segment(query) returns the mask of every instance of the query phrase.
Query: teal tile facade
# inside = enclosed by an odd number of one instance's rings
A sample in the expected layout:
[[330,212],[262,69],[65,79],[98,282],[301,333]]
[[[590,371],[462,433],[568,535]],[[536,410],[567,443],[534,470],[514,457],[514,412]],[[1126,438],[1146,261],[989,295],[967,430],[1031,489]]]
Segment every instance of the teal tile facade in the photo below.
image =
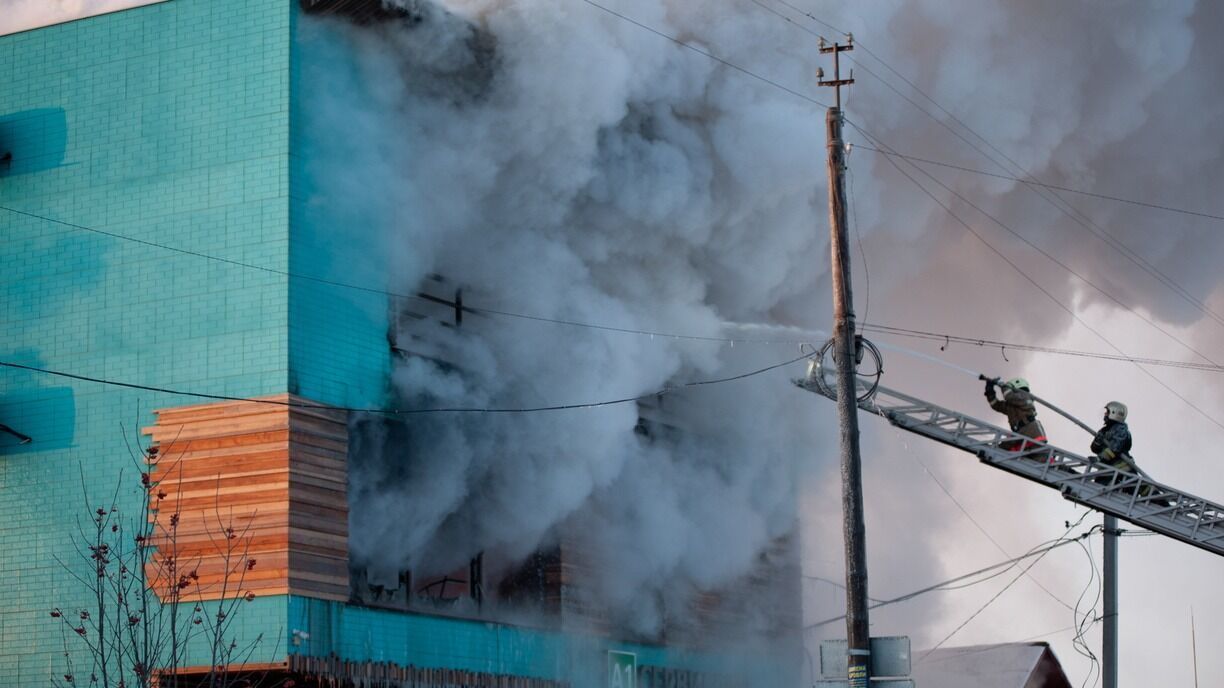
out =
[[[321,91],[335,87],[332,80],[337,73],[357,69],[353,51],[343,44],[313,40],[324,20],[304,17],[296,12],[291,33],[290,186],[290,268],[295,277],[289,284],[289,329],[290,389],[293,393],[326,403],[353,408],[379,408],[385,405],[392,357],[387,337],[388,291],[395,291],[388,275],[385,218],[394,215],[380,203],[378,171],[370,169],[368,178],[334,174],[330,162],[346,158],[354,140],[362,135],[362,129],[346,115],[319,107]],[[366,141],[358,145],[377,146],[377,142]]]
[[[289,32],[293,7],[283,0],[174,0],[0,38],[0,154],[12,152],[12,161],[0,164],[0,206],[29,214],[0,210],[0,360],[128,383],[225,395],[281,394],[287,389],[289,300],[286,277],[141,243],[148,242],[286,272],[289,261]],[[72,535],[81,519],[121,483],[120,508],[134,514],[140,503],[138,473],[125,444],[153,421],[153,408],[195,403],[199,400],[0,368],[0,421],[34,437],[34,443],[20,447],[0,436],[0,669],[0,686],[42,686],[62,672],[62,637],[48,610],[84,606],[83,589],[55,559],[73,562]],[[283,656],[287,599],[259,599],[243,607],[239,636],[266,635],[255,660]],[[50,222],[31,215],[44,216],[81,227]]]
[[600,636],[577,633],[567,633],[468,620],[357,607],[328,601],[291,597],[289,606],[290,630],[306,631],[309,637],[290,646],[290,653],[325,657],[333,654],[350,660],[424,667],[445,667],[485,673],[535,677],[568,682],[576,688],[605,688],[608,650],[634,653],[639,667],[655,667],[697,672],[712,676],[739,677],[749,686],[791,686],[783,664],[768,662],[768,651],[705,654],[661,646],[611,641]]
[[[295,0],[173,0],[0,38],[0,152],[14,155],[0,170],[0,361],[144,386],[217,395],[254,396],[292,392],[323,403],[363,407],[384,405],[390,364],[387,321],[389,278],[373,223],[376,208],[319,203],[329,121],[310,110],[311,94],[326,86],[318,67],[344,68],[344,54],[309,54],[300,34],[305,23]],[[135,514],[142,495],[128,445],[154,420],[151,410],[207,401],[171,393],[124,388],[0,367],[0,421],[36,438],[29,446],[0,438],[0,686],[42,686],[63,672],[61,629],[47,612],[86,606],[85,591],[56,559],[69,559],[77,523],[119,484],[121,509]],[[291,653],[574,680],[577,686],[598,685],[607,649],[629,649],[651,664],[717,670],[713,661],[657,647],[610,644],[606,639],[281,596],[243,604],[236,628],[240,645],[264,637],[251,662],[281,661]],[[294,644],[293,630],[307,631],[310,639]],[[206,663],[196,654],[186,664]]]

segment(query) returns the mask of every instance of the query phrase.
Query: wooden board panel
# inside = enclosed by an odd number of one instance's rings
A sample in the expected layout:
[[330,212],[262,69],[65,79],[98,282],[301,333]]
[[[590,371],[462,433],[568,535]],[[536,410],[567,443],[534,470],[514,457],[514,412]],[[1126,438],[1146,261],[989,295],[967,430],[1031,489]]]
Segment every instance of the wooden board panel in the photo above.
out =
[[[155,485],[149,498],[159,530],[153,539],[159,557],[173,557],[177,568],[172,574],[164,565],[150,564],[150,575],[165,574],[157,590],[164,598],[182,575],[189,575],[182,594],[191,599],[217,599],[225,588],[227,595],[292,593],[341,601],[348,599],[347,522],[347,413],[333,409],[290,406],[296,404],[319,405],[296,396],[279,395],[265,399],[284,403],[233,401],[157,410],[158,424],[145,429],[160,453],[148,472]],[[232,526],[236,537],[227,539],[225,531]],[[257,563],[248,571],[245,565],[249,558]],[[176,515],[177,526],[170,528],[171,515]]]

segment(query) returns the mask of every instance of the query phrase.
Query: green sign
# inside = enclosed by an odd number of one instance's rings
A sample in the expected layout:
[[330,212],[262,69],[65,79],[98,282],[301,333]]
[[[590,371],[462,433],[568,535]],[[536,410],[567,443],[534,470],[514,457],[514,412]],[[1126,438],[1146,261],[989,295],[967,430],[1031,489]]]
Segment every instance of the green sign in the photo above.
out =
[[637,666],[635,653],[608,651],[608,665],[609,671],[608,688],[636,688]]

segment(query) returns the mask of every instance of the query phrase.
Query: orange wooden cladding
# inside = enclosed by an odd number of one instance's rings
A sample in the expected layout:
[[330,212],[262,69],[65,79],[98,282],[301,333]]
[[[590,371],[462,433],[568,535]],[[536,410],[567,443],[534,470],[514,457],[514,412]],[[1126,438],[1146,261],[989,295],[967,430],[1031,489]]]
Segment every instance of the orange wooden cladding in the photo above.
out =
[[[257,401],[230,401],[157,410],[157,424],[144,430],[159,451],[149,474],[154,483],[150,505],[156,512],[155,557],[174,556],[176,576],[163,576],[153,585],[163,600],[179,575],[189,575],[190,584],[182,594],[183,601],[217,599],[222,596],[291,594],[344,601],[349,598],[346,471],[348,435],[346,411],[288,406],[282,402],[316,405],[293,395],[277,395]],[[165,566],[149,565],[150,579],[156,579]],[[170,527],[172,514],[178,514],[177,527]]]

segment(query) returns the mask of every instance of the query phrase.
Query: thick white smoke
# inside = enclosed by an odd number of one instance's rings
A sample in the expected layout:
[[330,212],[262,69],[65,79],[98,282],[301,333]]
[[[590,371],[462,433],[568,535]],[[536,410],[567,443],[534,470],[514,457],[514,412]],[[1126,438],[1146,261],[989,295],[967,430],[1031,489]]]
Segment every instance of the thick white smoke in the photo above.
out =
[[[822,109],[577,0],[450,0],[415,27],[370,28],[306,19],[301,24],[303,79],[313,86],[307,124],[317,133],[343,131],[310,152],[321,187],[344,190],[322,200],[335,216],[369,218],[366,241],[395,258],[393,289],[410,292],[432,271],[464,284],[470,305],[638,329],[719,335],[726,320],[824,327],[827,301]],[[794,477],[836,446],[812,421],[814,400],[788,388],[782,372],[668,398],[680,434],[636,434],[633,404],[553,413],[424,417],[414,420],[399,447],[354,472],[353,556],[376,565],[448,570],[481,549],[519,556],[575,527],[588,534],[602,568],[599,593],[647,629],[659,621],[661,590],[722,586],[745,573],[766,542],[792,528]],[[802,3],[802,8],[849,30],[1020,164],[1048,181],[1203,208],[1221,171],[1219,120],[1224,100],[1212,86],[1224,59],[1207,34],[1221,25],[1219,8],[1185,1],[1160,4],[975,3],[970,10],[945,3]],[[513,407],[584,402],[643,394],[671,382],[729,374],[785,359],[795,349],[727,346],[626,335],[475,315],[460,328],[430,334],[456,370],[417,359],[396,369],[396,389],[419,405]],[[968,332],[1035,342],[1074,326],[1073,320],[949,218],[882,159],[857,149],[851,155],[856,221],[872,270],[870,320],[937,331]],[[615,10],[801,92],[828,99],[812,85],[821,57],[801,25],[828,32],[771,0],[762,3],[792,17],[789,23],[749,1],[620,0]],[[1185,325],[1203,315],[1030,192],[1013,182],[934,170],[935,175],[1129,305]],[[879,517],[930,519],[901,537],[879,536],[875,581],[896,592],[940,574],[933,549],[960,516],[940,496],[916,495],[912,482],[868,469]],[[1169,217],[1074,198],[1102,226],[1205,301],[1219,284],[1210,262],[1224,236],[1208,224],[1177,220],[1178,231],[1155,232]],[[861,50],[848,108],[850,118],[905,152],[993,170],[989,163],[882,86],[864,66],[924,102]],[[936,187],[938,195],[1070,308],[1090,301],[1115,305]],[[965,402],[964,380],[940,382],[892,368],[893,385]],[[1104,318],[1094,323],[1121,344],[1135,321]],[[919,628],[939,603],[920,599],[906,621]],[[1020,367],[993,354],[972,364]],[[1184,349],[1127,352],[1174,358]],[[855,275],[862,317],[867,282]]]
[[[396,291],[413,291],[430,271],[463,283],[469,305],[631,328],[719,336],[725,320],[773,320],[785,300],[811,296],[822,239],[820,199],[813,191],[823,145],[819,126],[795,131],[793,122],[821,114],[757,84],[728,77],[712,63],[588,6],[556,1],[454,6],[461,19],[427,8],[422,24],[381,30],[333,24],[304,26],[306,80],[319,79],[307,117],[319,131],[359,131],[354,140],[322,142],[315,153],[320,185],[345,189],[328,200],[337,216],[363,216],[378,207],[377,229],[391,238]],[[802,372],[796,366],[771,375],[667,397],[663,406],[678,430],[639,433],[636,404],[547,413],[417,416],[380,456],[353,468],[353,558],[375,567],[444,573],[483,550],[520,558],[566,529],[579,531],[601,573],[590,582],[613,611],[649,631],[661,620],[661,590],[716,589],[748,571],[770,540],[793,531],[796,463],[811,456],[813,433],[785,376]],[[640,395],[673,383],[748,370],[797,356],[795,345],[739,350],[715,343],[628,335],[497,317],[468,316],[462,328],[425,333],[457,370],[420,359],[408,359],[394,374],[395,387],[409,405],[515,407],[587,402]],[[669,26],[667,7],[639,2],[635,15]],[[803,303],[805,320],[814,322],[819,308]]]

